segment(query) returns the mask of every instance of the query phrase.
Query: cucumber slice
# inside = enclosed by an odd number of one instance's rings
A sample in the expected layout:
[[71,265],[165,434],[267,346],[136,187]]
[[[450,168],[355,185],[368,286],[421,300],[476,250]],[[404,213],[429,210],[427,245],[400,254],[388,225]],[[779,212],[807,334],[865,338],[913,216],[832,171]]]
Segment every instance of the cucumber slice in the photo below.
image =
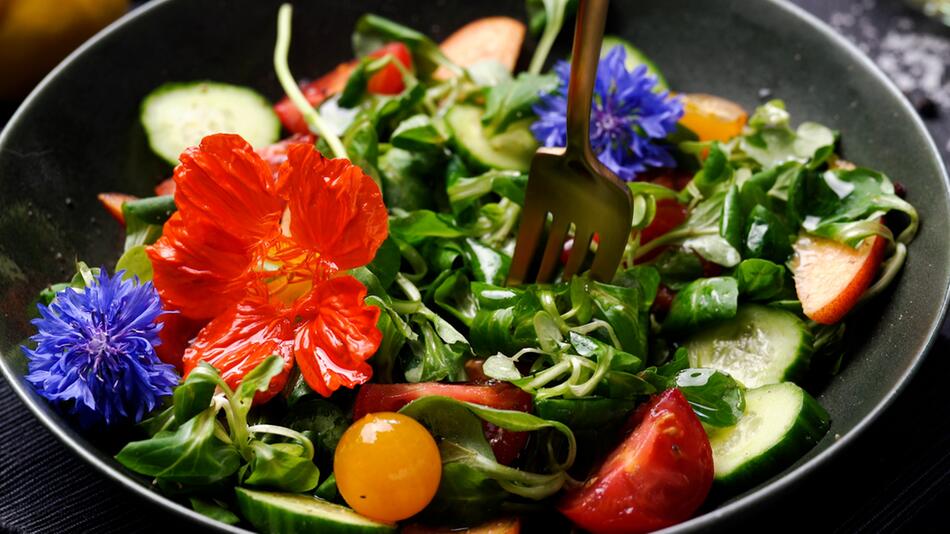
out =
[[812,337],[805,323],[797,316],[787,311],[772,307],[750,304],[740,306],[734,318],[708,326],[692,336],[685,344],[691,366],[711,368],[726,372],[748,388],[794,380],[806,370],[812,354]]
[[765,480],[793,463],[816,444],[826,433],[830,425],[829,415],[812,396],[793,383],[787,382],[748,390],[745,395],[746,411],[738,423],[732,427],[708,429],[715,469],[715,479],[718,485],[734,490],[744,489]]
[[237,504],[244,517],[260,532],[270,534],[286,534],[320,532],[333,533],[396,533],[395,525],[378,522],[360,515],[349,508],[331,503],[308,495],[259,491],[236,488]]
[[480,107],[462,104],[454,106],[446,115],[446,124],[451,133],[458,151],[467,162],[479,168],[490,169],[527,171],[533,156],[539,145],[528,128],[535,118],[529,118],[512,123],[505,132],[488,137],[481,121],[484,110]]
[[202,82],[167,83],[152,91],[141,103],[141,120],[153,151],[171,164],[175,166],[182,151],[199,143],[203,137],[216,133],[237,133],[255,148],[264,147],[277,141],[280,133],[280,121],[267,100],[252,89],[217,82],[201,81]]
[[625,66],[629,71],[640,65],[645,65],[649,74],[655,76],[658,81],[653,91],[658,92],[669,90],[669,86],[664,76],[654,63],[643,53],[629,42],[619,37],[611,35],[603,36],[601,55],[605,55],[609,50],[619,45],[625,47],[626,55]]

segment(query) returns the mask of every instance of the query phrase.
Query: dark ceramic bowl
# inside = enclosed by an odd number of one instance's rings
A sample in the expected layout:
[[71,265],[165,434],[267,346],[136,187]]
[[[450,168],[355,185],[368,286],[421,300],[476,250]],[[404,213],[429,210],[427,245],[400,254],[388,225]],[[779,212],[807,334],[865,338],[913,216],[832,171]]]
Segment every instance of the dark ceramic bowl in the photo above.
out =
[[[905,185],[924,222],[902,274],[891,290],[851,322],[850,356],[840,376],[812,388],[834,419],[825,439],[796,464],[764,484],[672,529],[681,532],[710,527],[736,526],[748,510],[780,508],[786,491],[832,460],[894,399],[931,346],[945,310],[950,272],[950,246],[947,178],[937,151],[911,107],[867,58],[812,17],[784,2],[773,0],[616,0],[609,18],[608,31],[629,38],[655,60],[676,90],[716,93],[753,108],[763,87],[785,100],[795,121],[816,120],[841,131],[846,158],[883,171]],[[0,364],[8,381],[36,416],[79,455],[133,492],[199,524],[226,531],[241,531],[210,520],[164,498],[141,479],[124,470],[112,458],[116,443],[83,436],[39,398],[21,378],[26,364],[17,346],[30,334],[30,304],[39,289],[68,275],[76,257],[95,265],[112,265],[121,248],[121,231],[100,208],[94,194],[104,190],[146,195],[171,170],[148,150],[138,119],[139,103],[148,92],[165,81],[211,79],[253,86],[271,98],[282,96],[271,65],[278,1],[172,0],[153,3],[114,24],[67,59],[29,97],[0,136]],[[351,56],[350,33],[357,16],[371,10],[440,37],[477,16],[500,14],[523,17],[522,1],[325,1],[298,2],[292,48],[292,69],[298,76],[317,75]]]

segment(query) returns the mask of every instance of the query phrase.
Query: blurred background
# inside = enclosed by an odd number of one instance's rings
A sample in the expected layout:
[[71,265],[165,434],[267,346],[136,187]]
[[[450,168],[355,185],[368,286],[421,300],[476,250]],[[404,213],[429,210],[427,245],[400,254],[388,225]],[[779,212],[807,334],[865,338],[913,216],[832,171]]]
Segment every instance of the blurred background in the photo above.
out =
[[[819,484],[805,485],[793,498],[807,503],[808,513],[789,518],[780,532],[822,524],[821,532],[946,532],[945,506],[950,502],[950,421],[941,408],[946,405],[945,377],[950,376],[950,326],[946,322],[929,358],[896,403],[858,439],[844,457],[826,467]],[[167,532],[172,528],[188,530],[173,519],[155,515],[149,504],[124,492],[68,451],[34,419],[0,378],[0,424],[8,426],[6,435],[22,436],[16,443],[5,444],[0,463],[0,531],[45,532]],[[950,163],[950,0],[786,0],[812,13],[858,47],[894,81],[921,116],[941,150],[945,162]],[[70,52],[112,21],[147,2],[127,0],[0,0],[0,129],[33,87]]]

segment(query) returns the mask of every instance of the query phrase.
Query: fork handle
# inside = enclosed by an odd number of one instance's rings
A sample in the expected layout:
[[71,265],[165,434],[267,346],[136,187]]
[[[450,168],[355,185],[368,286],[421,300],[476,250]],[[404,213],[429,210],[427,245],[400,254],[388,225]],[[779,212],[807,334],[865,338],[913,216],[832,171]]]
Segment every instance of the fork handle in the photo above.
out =
[[566,154],[581,158],[586,161],[597,161],[590,145],[590,120],[593,91],[600,54],[609,0],[580,0],[577,13],[571,64],[571,73],[568,87],[567,110],[567,141]]

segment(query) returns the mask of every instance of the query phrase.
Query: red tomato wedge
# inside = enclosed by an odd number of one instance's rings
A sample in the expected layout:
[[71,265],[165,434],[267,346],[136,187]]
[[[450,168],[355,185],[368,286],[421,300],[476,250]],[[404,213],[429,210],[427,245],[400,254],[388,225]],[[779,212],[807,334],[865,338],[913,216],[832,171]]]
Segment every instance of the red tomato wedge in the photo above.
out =
[[159,196],[170,195],[174,195],[176,190],[176,185],[173,178],[167,178],[158,184],[154,189],[155,194]]
[[656,207],[656,213],[654,218],[648,226],[641,231],[641,244],[645,244],[679,226],[686,220],[687,214],[687,207],[673,199],[668,199],[657,200]]
[[[301,90],[309,103],[315,107],[331,96],[342,91],[350,75],[359,63],[356,59],[348,62],[340,64],[331,71],[318,79],[301,86]],[[401,73],[396,65],[389,65],[369,79],[367,85],[368,91],[378,94],[399,94],[404,88]],[[285,128],[294,134],[309,134],[309,129],[299,111],[289,98],[285,97],[273,107]],[[395,42],[385,45],[369,55],[375,58],[392,55],[408,69],[412,69],[412,60],[410,50],[403,43]]]
[[[498,409],[513,410],[528,412],[532,406],[532,399],[529,394],[509,384],[480,385],[450,384],[430,382],[414,384],[366,384],[361,387],[357,395],[353,410],[354,421],[369,413],[382,412],[396,412],[408,403],[426,396],[446,396],[462,401]],[[526,443],[527,434],[522,432],[511,432],[485,423],[485,433],[498,462],[507,465],[514,461]]]
[[255,150],[270,167],[276,178],[280,166],[287,160],[289,147],[296,143],[314,144],[316,137],[307,132],[306,134],[295,134],[276,143]]
[[97,195],[97,197],[100,202],[114,219],[124,226],[125,222],[124,215],[122,209],[124,203],[138,199],[138,197],[122,193],[112,192],[105,192]]
[[[389,64],[370,78],[367,83],[367,90],[371,93],[377,94],[392,95],[401,93],[405,87],[401,72],[395,64]],[[412,70],[412,56],[407,46],[400,42],[394,42],[385,45],[368,56],[375,58],[391,56],[408,70]]]
[[635,429],[608,457],[596,473],[582,486],[567,493],[559,505],[559,510],[577,525],[595,534],[625,533],[630,534],[648,532],[667,527],[688,519],[704,501],[712,484],[714,473],[711,447],[701,423],[680,391],[672,389],[655,396],[631,416],[631,422],[636,424]]
[[[351,72],[357,65],[356,61],[349,62],[340,64],[331,71],[320,78],[301,86],[301,90],[310,104],[315,107],[334,94],[342,91]],[[300,112],[287,96],[274,105],[274,110],[286,129],[293,133],[306,134],[310,132]]]

